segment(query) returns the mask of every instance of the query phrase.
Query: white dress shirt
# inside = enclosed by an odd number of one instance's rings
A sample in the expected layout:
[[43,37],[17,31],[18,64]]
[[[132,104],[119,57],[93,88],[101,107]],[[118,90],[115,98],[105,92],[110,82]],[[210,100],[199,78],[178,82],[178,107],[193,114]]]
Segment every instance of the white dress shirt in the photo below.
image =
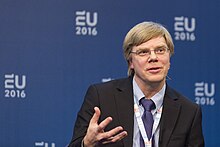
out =
[[[151,112],[153,116],[154,122],[155,120],[156,119],[161,119],[154,116],[156,116],[157,110],[161,108],[163,104],[164,95],[165,95],[166,84],[165,83],[161,90],[152,97],[150,99],[155,103],[156,109],[152,110]],[[134,114],[134,125],[133,142],[133,147],[139,147],[140,145],[140,134],[141,136],[139,129],[136,117]],[[145,97],[145,96],[139,87],[134,79],[133,80],[133,86],[134,98],[135,98],[137,102],[142,98]],[[154,134],[154,147],[159,147],[158,142],[159,144],[159,133],[160,131],[159,126],[158,126]],[[144,109],[138,102],[139,112],[140,110],[141,115],[143,115],[144,111]]]

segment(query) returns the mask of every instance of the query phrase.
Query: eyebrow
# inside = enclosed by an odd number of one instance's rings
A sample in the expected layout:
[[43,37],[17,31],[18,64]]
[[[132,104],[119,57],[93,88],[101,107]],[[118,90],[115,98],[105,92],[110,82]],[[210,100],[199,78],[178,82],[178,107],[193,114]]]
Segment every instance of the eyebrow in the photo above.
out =
[[[142,47],[137,47],[137,50],[150,50],[150,48]],[[154,49],[164,47],[169,48],[165,45],[159,45],[154,48]]]

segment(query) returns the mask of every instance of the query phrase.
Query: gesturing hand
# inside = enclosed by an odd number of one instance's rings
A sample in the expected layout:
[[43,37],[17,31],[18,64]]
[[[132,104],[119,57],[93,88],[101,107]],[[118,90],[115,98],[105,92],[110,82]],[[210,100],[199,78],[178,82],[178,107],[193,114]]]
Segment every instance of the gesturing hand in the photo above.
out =
[[104,144],[116,142],[122,139],[127,136],[127,132],[122,130],[124,129],[120,126],[116,127],[113,129],[106,132],[104,132],[105,127],[112,121],[112,118],[110,117],[108,117],[99,124],[98,123],[99,118],[101,113],[99,108],[97,107],[96,107],[94,108],[95,112],[93,116],[90,121],[89,126],[87,130],[86,136],[85,136],[83,140],[84,142],[84,147],[93,147],[101,143],[102,144]]

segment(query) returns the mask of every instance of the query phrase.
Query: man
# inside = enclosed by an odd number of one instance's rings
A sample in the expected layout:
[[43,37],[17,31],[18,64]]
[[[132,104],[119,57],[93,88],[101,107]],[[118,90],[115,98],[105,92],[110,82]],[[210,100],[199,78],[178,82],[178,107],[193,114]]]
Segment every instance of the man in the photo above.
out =
[[[202,119],[200,107],[169,87],[166,83],[167,74],[170,67],[170,58],[174,51],[174,47],[171,36],[167,30],[162,25],[152,22],[143,22],[133,27],[126,35],[123,46],[125,58],[128,64],[128,78],[115,80],[109,82],[90,86],[87,92],[82,106],[78,114],[70,147],[78,147],[82,146],[87,147],[101,146],[116,147],[137,147],[141,146],[160,147],[204,147],[204,141],[202,131]],[[145,102],[150,104],[145,108]]]

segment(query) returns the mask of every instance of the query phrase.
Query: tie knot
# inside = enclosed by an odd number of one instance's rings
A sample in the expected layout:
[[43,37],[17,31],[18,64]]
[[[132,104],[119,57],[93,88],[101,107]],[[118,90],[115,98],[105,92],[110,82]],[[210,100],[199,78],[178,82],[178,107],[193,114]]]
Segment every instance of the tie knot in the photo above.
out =
[[153,101],[151,99],[147,99],[143,98],[140,100],[140,102],[144,108],[146,112],[147,111],[150,111],[154,109],[155,109],[155,105]]

